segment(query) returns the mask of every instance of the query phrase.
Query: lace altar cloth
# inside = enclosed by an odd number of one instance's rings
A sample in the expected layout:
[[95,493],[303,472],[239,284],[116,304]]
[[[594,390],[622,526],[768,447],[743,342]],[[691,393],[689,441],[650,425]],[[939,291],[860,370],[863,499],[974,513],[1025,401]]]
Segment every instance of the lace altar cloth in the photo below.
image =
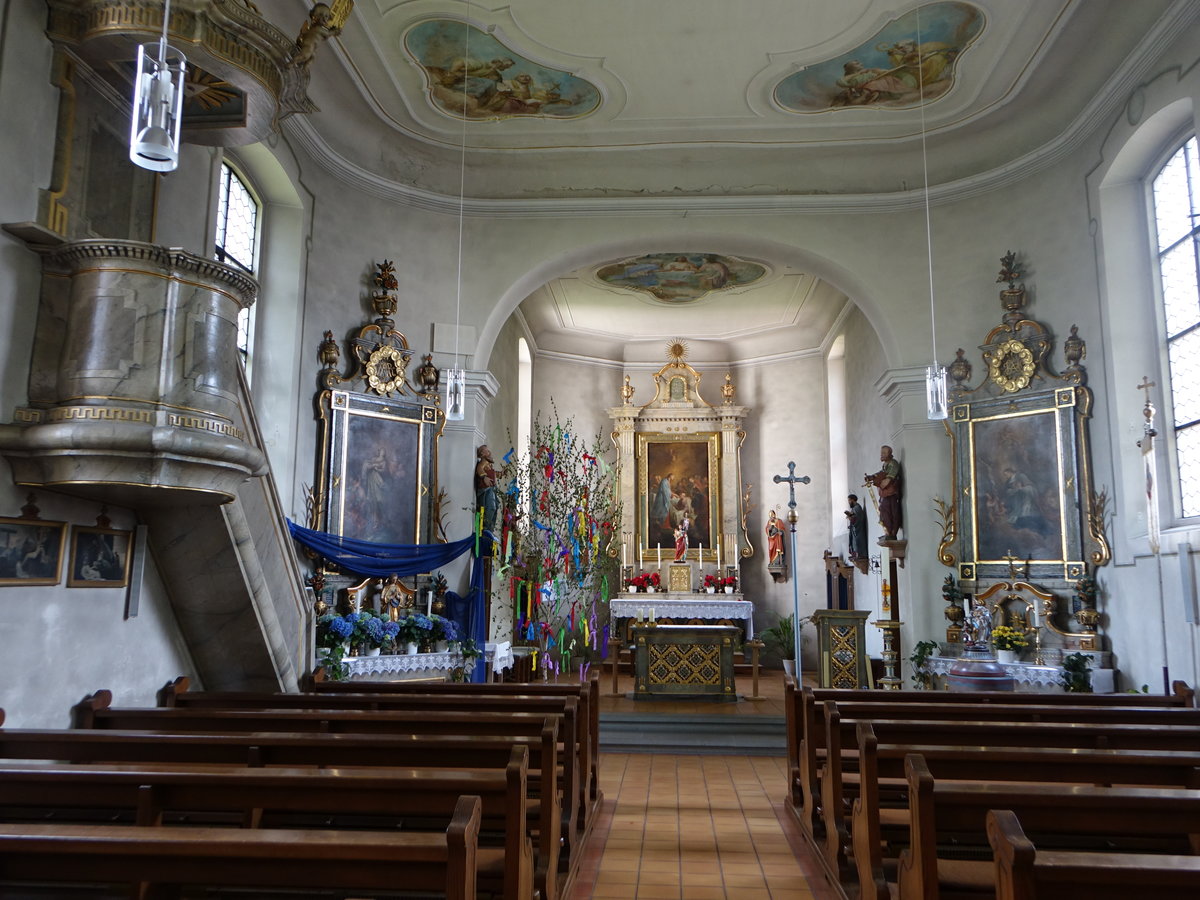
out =
[[673,594],[657,593],[648,593],[625,594],[610,601],[610,613],[613,618],[637,618],[640,614],[648,617],[650,608],[654,609],[656,617],[688,620],[692,619],[711,620],[743,620],[746,640],[753,640],[753,603],[743,599],[735,599],[740,595],[706,594]]
[[[349,679],[365,680],[385,676],[440,671],[447,672],[462,664],[461,654],[454,652],[444,651],[424,653],[351,657],[344,660]],[[489,674],[511,668],[514,660],[511,641],[489,642],[485,645],[484,658]]]

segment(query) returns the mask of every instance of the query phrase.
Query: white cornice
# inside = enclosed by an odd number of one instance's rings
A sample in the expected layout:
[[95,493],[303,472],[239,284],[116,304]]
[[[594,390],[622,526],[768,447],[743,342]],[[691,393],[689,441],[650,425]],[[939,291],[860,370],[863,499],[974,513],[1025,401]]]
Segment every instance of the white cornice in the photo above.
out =
[[[585,356],[568,352],[546,350],[542,349],[533,354],[535,359],[545,359],[585,366],[627,372],[655,372],[662,368],[662,361],[627,361]],[[760,367],[790,361],[823,357],[823,351],[819,348],[809,348],[804,350],[790,351],[749,358],[739,358],[735,360],[694,360],[691,365],[701,372],[735,368],[740,369]]]
[[[924,206],[924,190],[868,194],[792,194],[725,196],[600,197],[517,199],[463,199],[462,210],[465,215],[487,218],[560,218],[585,216],[676,215],[686,213],[714,215],[781,215],[801,213],[850,214],[910,211]],[[961,179],[929,187],[929,201],[937,205],[990,194],[1048,168],[1075,151],[1099,127],[1112,118],[1132,91],[1147,77],[1151,65],[1184,28],[1200,19],[1200,0],[1179,0],[1150,30],[1087,105],[1055,138],[1034,150],[999,167]],[[283,123],[287,132],[328,174],[352,187],[401,205],[451,215],[458,215],[460,199],[396,182],[360,167],[334,150],[313,127],[308,116],[292,116]]]

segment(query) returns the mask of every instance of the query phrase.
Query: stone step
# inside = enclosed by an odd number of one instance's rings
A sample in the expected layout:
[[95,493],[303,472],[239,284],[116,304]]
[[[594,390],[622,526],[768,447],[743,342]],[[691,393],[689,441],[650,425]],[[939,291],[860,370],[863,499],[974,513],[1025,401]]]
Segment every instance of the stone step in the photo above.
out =
[[656,701],[644,701],[649,710],[645,713],[601,713],[599,741],[601,751],[627,753],[669,753],[703,755],[729,755],[786,756],[786,737],[785,722],[783,716],[745,716],[665,715],[653,712]]

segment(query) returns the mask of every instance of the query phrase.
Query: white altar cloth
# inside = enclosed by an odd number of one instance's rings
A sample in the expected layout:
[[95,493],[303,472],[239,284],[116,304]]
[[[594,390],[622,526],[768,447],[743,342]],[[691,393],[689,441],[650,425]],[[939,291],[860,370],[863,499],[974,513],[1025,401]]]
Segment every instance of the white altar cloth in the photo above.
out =
[[665,593],[650,593],[624,594],[610,601],[610,613],[613,618],[637,618],[640,614],[647,617],[652,607],[656,616],[676,619],[731,620],[740,620],[744,622],[746,640],[752,640],[754,636],[753,614],[754,606],[752,602],[742,599],[735,599],[740,595]]
[[[1014,689],[1018,692],[1062,693],[1063,689],[1061,684],[1062,670],[1060,666],[1039,666],[1032,663],[1015,662],[1001,665],[1014,680]],[[1114,693],[1114,669],[1092,668],[1091,675],[1094,693]],[[958,661],[957,657],[932,656],[927,661],[927,667],[934,676],[936,687],[944,687],[944,683],[938,681],[947,675],[951,666]]]
[[[412,674],[440,671],[447,672],[463,663],[460,653],[445,651],[425,653],[350,657],[343,660],[350,680],[380,680],[380,676]],[[489,680],[493,673],[511,668],[514,660],[511,641],[485,643],[484,660],[488,668]]]

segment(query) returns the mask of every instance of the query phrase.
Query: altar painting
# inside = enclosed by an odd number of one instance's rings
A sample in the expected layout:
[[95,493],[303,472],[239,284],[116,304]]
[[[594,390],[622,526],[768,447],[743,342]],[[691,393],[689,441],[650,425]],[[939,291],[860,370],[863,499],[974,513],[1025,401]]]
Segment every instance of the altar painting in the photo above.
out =
[[672,437],[662,434],[638,433],[637,458],[638,462],[640,547],[646,560],[656,560],[660,547],[664,559],[674,559],[675,531],[686,518],[689,552],[694,555],[701,544],[715,553],[716,532],[713,524],[719,522],[719,474],[717,466],[717,435],[712,433]]
[[530,117],[566,119],[587,115],[599,107],[602,96],[595,85],[566,71],[544,66],[520,54],[492,35],[459,21],[448,19],[431,19],[414,25],[404,36],[404,47],[424,72],[431,102],[437,110],[452,117],[478,120]]
[[1051,410],[1038,413],[994,418],[975,422],[971,434],[974,450],[973,495],[975,504],[976,558],[979,562],[1003,560],[1010,552],[1021,560],[1058,561],[1065,559],[1062,520],[1063,483],[1058,463],[1055,417]]
[[437,427],[436,410],[387,398],[333,390],[327,413],[327,443],[324,454],[327,509],[324,529],[331,533],[377,543],[410,545],[430,541],[430,485],[435,477],[432,449]]
[[925,103],[945,94],[954,84],[958,59],[981,34],[985,21],[982,11],[974,5],[963,2],[941,2],[920,6],[920,34],[915,9],[890,22],[870,39],[837,57],[811,64],[781,80],[774,89],[774,99],[785,110],[798,113],[819,113],[841,108],[913,108],[921,103],[923,86]]
[[753,262],[722,254],[669,252],[648,254],[600,267],[595,274],[599,280],[613,286],[651,294],[659,300],[672,303],[682,303],[697,300],[711,292],[745,286],[761,279],[766,273],[765,267]]

